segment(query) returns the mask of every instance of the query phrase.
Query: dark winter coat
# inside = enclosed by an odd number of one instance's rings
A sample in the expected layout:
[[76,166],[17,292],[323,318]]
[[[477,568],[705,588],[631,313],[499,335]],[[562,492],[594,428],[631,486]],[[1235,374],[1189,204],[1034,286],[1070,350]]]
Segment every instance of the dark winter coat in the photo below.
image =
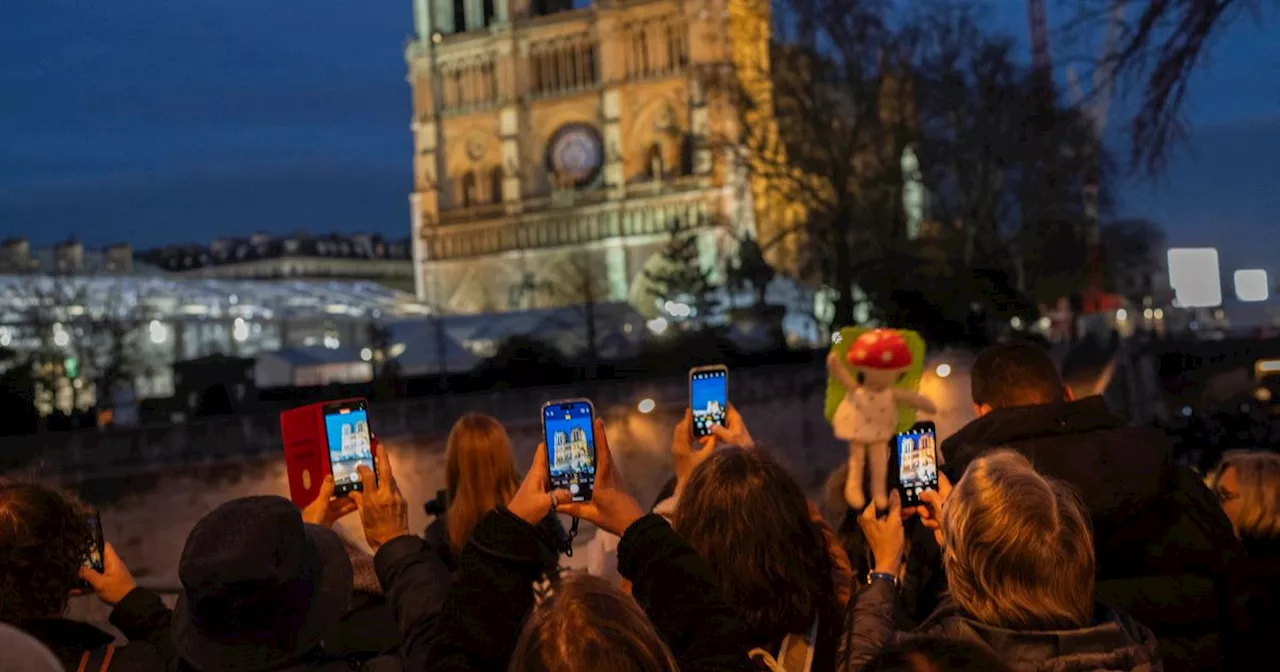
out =
[[859,672],[883,646],[895,639],[930,636],[971,642],[990,650],[1001,660],[1020,672],[1158,672],[1163,669],[1155,636],[1146,628],[1122,612],[1099,606],[1092,626],[1074,630],[1031,632],[1020,632],[986,625],[966,616],[950,600],[946,601],[916,630],[909,632],[895,632],[893,616],[896,605],[896,586],[886,581],[875,581],[855,597],[849,622],[850,627],[840,649],[839,664],[841,672]]
[[[535,604],[533,584],[543,579],[556,556],[544,535],[503,507],[487,515],[478,526],[461,556],[459,570],[441,615],[431,669],[447,671],[506,670],[524,620]],[[657,514],[650,514],[628,527],[619,544],[619,572],[632,583],[632,593],[671,650],[681,670],[689,672],[704,670],[752,670],[744,628],[723,600],[707,565]]]
[[[439,556],[451,572],[456,572],[458,568],[458,563],[449,542],[448,513],[432,521],[425,530],[424,538],[428,547]],[[548,537],[562,544],[568,536],[557,515],[551,512],[541,523],[539,527]]]
[[[114,636],[90,624],[59,618],[34,621],[23,624],[22,629],[48,647],[57,657],[67,670],[78,670],[85,652],[89,652],[92,663],[87,669],[93,672],[98,672],[106,656],[108,647],[114,644]],[[112,650],[109,671],[114,672],[151,672],[159,667],[159,655],[153,647],[144,642],[133,642],[124,646],[116,647]]]
[[1226,648],[1233,662],[1231,669],[1244,669],[1274,657],[1275,643],[1270,638],[1280,632],[1280,569],[1280,539],[1261,539],[1245,538],[1244,543],[1248,558],[1235,574],[1235,602],[1237,606],[1238,625],[1233,643]]
[[1233,623],[1230,577],[1243,552],[1217,499],[1192,471],[1174,462],[1167,437],[1156,429],[1130,427],[1111,413],[1100,396],[1068,403],[998,409],[970,423],[942,444],[947,473],[956,480],[972,461],[990,449],[1008,447],[1026,456],[1040,473],[1066,482],[1080,494],[1092,521],[1098,569],[1097,599],[1113,604],[1156,633],[1167,670],[1222,669],[1224,636],[1228,636]]

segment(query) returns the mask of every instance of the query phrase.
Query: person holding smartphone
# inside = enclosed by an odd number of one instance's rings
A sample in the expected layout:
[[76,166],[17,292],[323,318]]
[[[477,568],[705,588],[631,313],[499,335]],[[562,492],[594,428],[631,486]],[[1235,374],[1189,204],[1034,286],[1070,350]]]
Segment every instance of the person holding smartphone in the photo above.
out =
[[[635,500],[622,489],[602,421],[594,419],[595,476],[590,501],[572,502],[568,489],[553,489],[547,446],[539,446],[530,469],[510,504],[490,513],[479,523],[463,556],[456,583],[445,601],[432,669],[448,671],[543,668],[572,672],[610,669],[609,660],[626,659],[654,672],[752,669],[746,655],[747,643],[741,624],[725,604],[706,565],[659,515],[646,515]],[[536,524],[551,511],[580,518],[620,537],[622,574],[633,582],[634,602],[610,584],[591,577],[545,577],[545,557],[556,553],[537,532]],[[593,595],[588,604],[562,599],[560,585],[566,595]],[[648,614],[635,614],[635,604],[644,605]],[[534,587],[541,577],[551,585]]]
[[[151,672],[161,668],[157,652],[145,643],[132,643],[122,647],[114,646],[115,636],[92,625],[64,618],[69,599],[92,589],[82,583],[86,561],[96,554],[101,554],[102,570],[110,572],[118,559],[109,542],[99,548],[100,534],[95,534],[92,524],[93,512],[71,493],[39,483],[9,478],[0,478],[0,520],[8,522],[0,525],[0,556],[8,560],[0,575],[0,621],[22,629],[48,647],[68,670],[84,669],[98,672],[108,660],[111,672]],[[133,586],[131,576],[124,583]]]

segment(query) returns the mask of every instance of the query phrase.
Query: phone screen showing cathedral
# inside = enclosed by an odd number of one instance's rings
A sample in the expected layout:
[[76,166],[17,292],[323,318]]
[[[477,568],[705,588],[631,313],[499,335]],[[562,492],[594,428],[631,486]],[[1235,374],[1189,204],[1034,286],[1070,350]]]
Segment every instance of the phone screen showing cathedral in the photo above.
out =
[[702,437],[711,434],[711,427],[717,424],[724,425],[726,421],[727,393],[727,371],[723,369],[704,371],[694,371],[690,377],[690,405],[692,412],[692,430],[695,437]]
[[357,467],[362,464],[370,469],[374,469],[367,410],[361,405],[355,408],[345,407],[326,412],[324,419],[332,472],[336,493],[340,494],[355,488],[359,482]]
[[898,455],[899,479],[900,494],[904,505],[911,506],[918,504],[920,494],[927,489],[936,489],[938,481],[936,451],[936,434],[932,431],[914,430],[894,436]]
[[590,500],[594,481],[596,461],[595,456],[592,409],[586,402],[572,402],[545,407],[543,420],[549,467],[551,490],[562,489],[570,492],[575,503]]

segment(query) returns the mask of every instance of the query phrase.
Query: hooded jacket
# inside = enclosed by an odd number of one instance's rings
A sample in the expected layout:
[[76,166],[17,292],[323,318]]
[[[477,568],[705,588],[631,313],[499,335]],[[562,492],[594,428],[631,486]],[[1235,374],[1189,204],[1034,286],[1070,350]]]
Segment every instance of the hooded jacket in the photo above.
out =
[[1098,570],[1097,599],[1115,605],[1156,633],[1167,670],[1222,669],[1223,639],[1232,622],[1230,575],[1243,553],[1216,498],[1193,472],[1173,461],[1168,438],[1157,429],[1130,427],[1110,412],[1101,396],[1067,403],[997,409],[967,425],[942,444],[947,474],[955,479],[980,455],[995,448],[1010,448],[1027,457],[1041,474],[1066,482],[1081,496],[1092,521]]
[[894,632],[892,621],[896,598],[894,584],[876,580],[855,598],[849,630],[840,648],[839,669],[843,672],[859,672],[881,647],[895,639],[930,636],[966,641],[990,650],[996,657],[1020,672],[1157,672],[1163,669],[1155,637],[1147,628],[1121,612],[1100,605],[1090,626],[1072,630],[1044,631],[1017,631],[986,625],[966,616],[955,604],[947,600],[918,628],[911,632]]

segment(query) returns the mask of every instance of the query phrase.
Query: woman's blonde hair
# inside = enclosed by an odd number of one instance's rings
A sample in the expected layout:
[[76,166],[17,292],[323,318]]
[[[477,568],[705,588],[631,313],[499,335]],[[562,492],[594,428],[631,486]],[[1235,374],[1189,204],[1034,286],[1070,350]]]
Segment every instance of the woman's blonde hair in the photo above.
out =
[[1002,449],[975,460],[968,468],[944,504],[940,522],[944,538],[943,561],[951,596],[966,613],[985,624],[1023,631],[1083,628],[1092,618],[1095,587],[1095,555],[1088,518],[1083,506],[1069,487],[1038,474],[1023,455]]
[[509,672],[678,672],[678,667],[670,650],[635,600],[604,579],[576,572],[566,574],[552,596],[534,609],[523,627],[508,666]]
[[1261,538],[1280,538],[1280,454],[1267,451],[1248,451],[1237,450],[1226,452],[1222,460],[1212,473],[1210,486],[1216,491],[1220,480],[1228,469],[1234,469],[1240,496],[1240,513],[1237,525],[1239,534],[1244,537]]
[[514,466],[510,438],[502,425],[492,417],[475,413],[462,416],[453,426],[447,440],[446,459],[446,485],[448,497],[447,517],[449,545],[456,558],[468,541],[474,528],[485,515],[510,501],[519,485]]

